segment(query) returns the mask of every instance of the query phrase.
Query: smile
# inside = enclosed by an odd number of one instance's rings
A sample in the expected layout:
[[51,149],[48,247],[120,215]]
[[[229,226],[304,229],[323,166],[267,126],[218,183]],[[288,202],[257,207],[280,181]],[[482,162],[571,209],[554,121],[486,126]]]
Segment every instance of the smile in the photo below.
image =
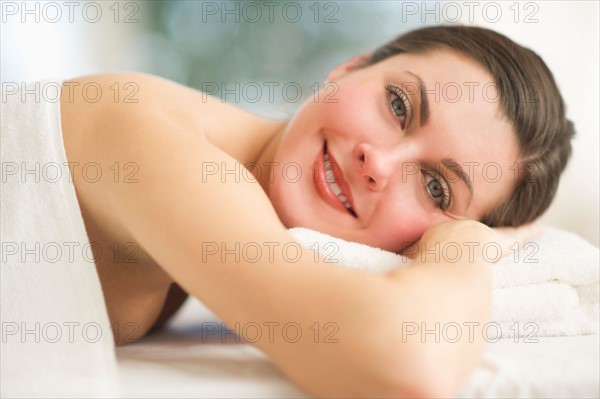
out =
[[352,199],[349,188],[343,177],[342,171],[332,155],[327,150],[327,142],[324,142],[323,151],[319,154],[318,161],[318,168],[315,168],[315,182],[317,186],[317,190],[323,199],[332,206],[337,209],[350,213],[353,217],[357,218],[357,215],[352,206]]

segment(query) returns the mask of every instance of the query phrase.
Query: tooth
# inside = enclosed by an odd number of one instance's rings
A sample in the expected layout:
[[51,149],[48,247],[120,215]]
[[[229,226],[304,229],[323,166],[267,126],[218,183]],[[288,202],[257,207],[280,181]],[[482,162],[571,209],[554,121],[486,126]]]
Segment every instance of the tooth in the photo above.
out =
[[341,188],[335,182],[330,184],[330,188],[331,188],[335,195],[339,197],[341,193]]
[[332,171],[327,171],[326,173],[326,177],[328,181],[330,184],[335,183],[335,178]]
[[324,153],[324,167],[326,174],[326,179],[332,191],[344,206],[348,210],[352,210],[351,204],[349,202],[347,197],[343,194],[341,189],[335,180],[335,176],[333,172],[331,162],[327,153]]
[[326,160],[324,163],[324,168],[326,172],[331,171],[331,166],[330,162]]

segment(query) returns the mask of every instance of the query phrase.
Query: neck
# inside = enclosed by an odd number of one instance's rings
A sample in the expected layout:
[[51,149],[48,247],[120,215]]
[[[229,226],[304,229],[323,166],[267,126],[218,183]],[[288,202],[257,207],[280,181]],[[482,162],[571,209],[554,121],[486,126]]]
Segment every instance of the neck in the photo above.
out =
[[[252,172],[266,194],[269,195],[269,182],[272,181],[272,175],[274,168],[272,165],[278,148],[288,122],[288,119],[277,124],[271,133],[263,146],[259,152],[255,162],[258,167]],[[257,171],[261,171],[260,175],[257,175]]]

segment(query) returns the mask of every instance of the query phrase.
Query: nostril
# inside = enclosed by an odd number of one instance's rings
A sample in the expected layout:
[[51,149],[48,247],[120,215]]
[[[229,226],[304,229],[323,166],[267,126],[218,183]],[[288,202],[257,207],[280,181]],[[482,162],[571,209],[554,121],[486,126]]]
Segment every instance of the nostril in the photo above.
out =
[[364,154],[361,154],[359,157],[360,162],[363,163],[364,163],[365,158]]
[[377,182],[373,179],[373,178],[369,176],[368,179],[369,177],[369,184],[373,184]]

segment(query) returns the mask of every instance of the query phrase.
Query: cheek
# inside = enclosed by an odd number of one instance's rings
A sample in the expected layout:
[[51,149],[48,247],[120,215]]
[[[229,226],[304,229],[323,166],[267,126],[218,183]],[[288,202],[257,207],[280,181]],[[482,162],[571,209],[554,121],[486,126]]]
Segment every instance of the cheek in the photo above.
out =
[[[319,109],[319,118],[326,125],[325,128],[336,133],[336,134],[355,138],[362,133],[365,134],[377,123],[375,111],[375,100],[354,88],[342,88],[341,85],[339,90],[335,95],[331,97],[331,101],[323,101]],[[371,102],[366,98],[371,98]]]
[[389,207],[384,211],[378,212],[373,220],[370,231],[372,238],[381,248],[396,252],[400,252],[411,244],[419,240],[428,227],[433,224],[426,216],[423,210],[417,208],[413,205],[406,204],[405,206],[399,204],[391,209]]

